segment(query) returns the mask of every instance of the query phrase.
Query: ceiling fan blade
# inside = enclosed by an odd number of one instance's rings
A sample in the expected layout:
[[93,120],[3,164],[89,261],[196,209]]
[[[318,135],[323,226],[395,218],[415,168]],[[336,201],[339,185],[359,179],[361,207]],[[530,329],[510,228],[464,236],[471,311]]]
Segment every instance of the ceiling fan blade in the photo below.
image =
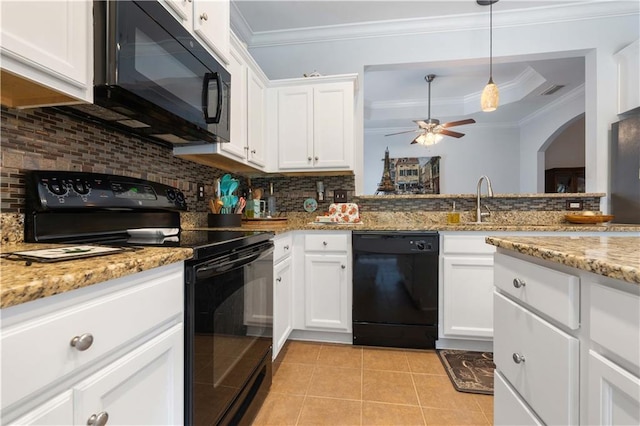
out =
[[442,129],[439,133],[443,135],[450,136],[457,138],[463,137],[465,134],[458,132]]
[[395,135],[409,133],[414,132],[418,132],[421,130],[407,130],[409,131],[405,131],[393,133],[384,135],[385,136],[390,136]]
[[444,128],[452,127],[461,125],[472,124],[476,122],[474,119],[470,118],[471,119],[467,119],[456,121],[445,123],[444,122],[441,126]]
[[423,120],[413,120],[420,128],[424,129],[428,127],[429,126],[427,122]]

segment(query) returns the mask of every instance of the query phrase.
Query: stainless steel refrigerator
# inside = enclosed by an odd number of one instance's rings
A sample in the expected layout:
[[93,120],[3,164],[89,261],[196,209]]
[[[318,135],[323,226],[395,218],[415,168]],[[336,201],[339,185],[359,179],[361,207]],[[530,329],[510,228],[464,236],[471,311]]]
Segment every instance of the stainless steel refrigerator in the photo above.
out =
[[617,223],[640,224],[640,111],[635,114],[627,117],[618,122],[612,124],[611,145],[610,189],[611,193],[611,212],[614,216],[613,222]]

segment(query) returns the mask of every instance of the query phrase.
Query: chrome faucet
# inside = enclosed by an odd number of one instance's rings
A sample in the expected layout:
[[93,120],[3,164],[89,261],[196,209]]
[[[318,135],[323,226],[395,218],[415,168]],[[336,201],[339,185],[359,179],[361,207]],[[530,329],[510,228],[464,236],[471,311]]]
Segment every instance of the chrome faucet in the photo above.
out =
[[490,211],[486,205],[485,206],[488,212],[482,213],[481,210],[481,185],[483,180],[486,180],[487,186],[487,196],[493,197],[493,192],[491,182],[488,176],[484,175],[480,177],[480,178],[477,184],[476,212],[476,219],[475,223],[482,223],[482,216],[490,216]]

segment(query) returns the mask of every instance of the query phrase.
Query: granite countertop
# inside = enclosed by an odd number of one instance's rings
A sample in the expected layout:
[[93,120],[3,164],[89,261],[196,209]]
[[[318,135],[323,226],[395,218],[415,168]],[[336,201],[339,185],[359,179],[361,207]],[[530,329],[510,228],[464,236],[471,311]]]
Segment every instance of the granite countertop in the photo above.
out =
[[[0,308],[5,308],[38,299],[110,280],[157,267],[185,260],[191,258],[193,254],[192,249],[180,248],[168,248],[146,247],[139,250],[75,260],[67,260],[62,262],[48,263],[32,262],[28,267],[25,261],[19,261],[0,259],[0,268],[2,275],[0,282]],[[1,248],[3,254],[16,251],[33,250],[62,246],[47,244],[19,243],[15,244],[3,244]]]
[[625,237],[609,236],[587,237],[490,237],[486,237],[486,242],[501,248],[591,272],[600,275],[640,285],[640,237]]

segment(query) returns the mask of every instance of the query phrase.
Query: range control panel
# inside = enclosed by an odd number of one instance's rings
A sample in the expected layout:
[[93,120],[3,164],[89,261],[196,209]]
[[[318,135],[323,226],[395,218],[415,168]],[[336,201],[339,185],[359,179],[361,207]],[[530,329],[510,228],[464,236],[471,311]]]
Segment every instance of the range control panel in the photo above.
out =
[[27,174],[25,188],[27,203],[27,210],[38,211],[74,209],[150,209],[173,210],[187,210],[185,195],[178,189],[167,185],[130,177],[84,172],[50,171],[32,171]]

